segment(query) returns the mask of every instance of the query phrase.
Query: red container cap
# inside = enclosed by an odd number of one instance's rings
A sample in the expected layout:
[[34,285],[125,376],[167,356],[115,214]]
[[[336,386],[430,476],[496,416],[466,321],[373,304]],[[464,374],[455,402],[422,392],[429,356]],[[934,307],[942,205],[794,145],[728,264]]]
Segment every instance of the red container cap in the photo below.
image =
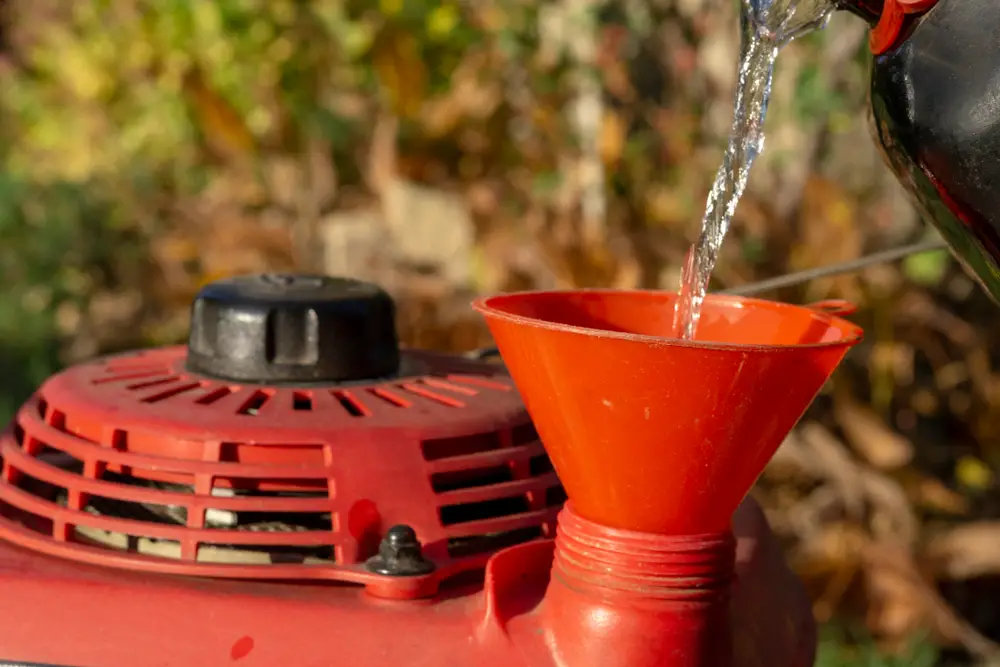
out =
[[862,339],[861,328],[832,314],[850,309],[836,303],[802,307],[749,298],[709,295],[704,304],[696,341],[672,339],[675,294],[658,291],[579,290],[516,293],[479,299],[472,305],[483,314],[576,512],[585,519],[618,529],[680,535],[728,530],[731,516],[769,460],[851,346]]

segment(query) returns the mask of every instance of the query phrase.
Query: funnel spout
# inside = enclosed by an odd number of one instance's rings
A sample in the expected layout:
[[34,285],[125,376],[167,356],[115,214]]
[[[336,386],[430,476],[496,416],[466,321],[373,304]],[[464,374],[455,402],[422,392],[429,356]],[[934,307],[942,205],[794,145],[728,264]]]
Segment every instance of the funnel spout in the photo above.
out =
[[561,513],[550,582],[541,609],[546,638],[560,666],[582,667],[733,667],[733,654],[729,616],[729,587],[735,565],[735,541],[730,531],[714,534],[676,537],[610,529],[579,517],[570,502]]
[[667,535],[721,533],[728,530],[733,513],[773,454],[851,346],[861,340],[861,330],[853,324],[821,310],[741,297],[710,295],[705,301],[697,340],[683,341],[671,338],[675,294],[656,291],[581,290],[515,293],[480,299],[473,306],[484,315],[503,358],[578,516],[609,528]]

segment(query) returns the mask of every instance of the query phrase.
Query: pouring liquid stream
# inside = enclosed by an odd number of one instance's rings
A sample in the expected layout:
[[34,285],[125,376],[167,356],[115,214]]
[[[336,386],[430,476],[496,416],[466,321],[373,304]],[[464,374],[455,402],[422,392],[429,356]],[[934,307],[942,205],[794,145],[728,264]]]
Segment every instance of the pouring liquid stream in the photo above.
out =
[[689,251],[681,277],[673,324],[674,336],[692,341],[696,335],[701,309],[720,249],[747,183],[753,163],[763,149],[764,125],[776,60],[780,49],[797,37],[823,27],[835,8],[834,0],[741,0],[741,44],[737,87],[732,127],[723,161],[709,193],[699,238]]

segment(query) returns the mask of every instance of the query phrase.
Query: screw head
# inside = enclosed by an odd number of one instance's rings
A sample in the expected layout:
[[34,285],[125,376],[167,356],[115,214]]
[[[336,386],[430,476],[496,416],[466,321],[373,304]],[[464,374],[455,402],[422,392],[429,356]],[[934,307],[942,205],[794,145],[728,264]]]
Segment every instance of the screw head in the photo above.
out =
[[399,524],[389,529],[380,544],[378,554],[367,561],[366,568],[372,572],[388,576],[418,576],[428,574],[434,571],[435,567],[434,563],[424,558],[422,554],[422,547],[413,528],[404,524]]
[[407,525],[403,524],[394,526],[388,530],[385,536],[384,541],[387,545],[396,550],[404,549],[408,547],[420,549],[420,544],[417,538],[415,530]]

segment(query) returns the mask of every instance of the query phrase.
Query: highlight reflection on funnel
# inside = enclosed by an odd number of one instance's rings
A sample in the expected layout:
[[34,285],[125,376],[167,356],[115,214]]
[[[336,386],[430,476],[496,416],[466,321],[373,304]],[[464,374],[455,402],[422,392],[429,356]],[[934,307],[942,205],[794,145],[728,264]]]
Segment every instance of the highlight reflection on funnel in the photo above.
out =
[[479,299],[473,306],[483,314],[576,512],[588,520],[613,528],[667,534],[693,534],[727,530],[733,513],[776,450],[847,352],[863,336],[860,327],[821,310],[754,299],[713,295],[706,298],[696,341],[671,339],[675,294],[650,291],[581,290],[575,291],[515,293]]

